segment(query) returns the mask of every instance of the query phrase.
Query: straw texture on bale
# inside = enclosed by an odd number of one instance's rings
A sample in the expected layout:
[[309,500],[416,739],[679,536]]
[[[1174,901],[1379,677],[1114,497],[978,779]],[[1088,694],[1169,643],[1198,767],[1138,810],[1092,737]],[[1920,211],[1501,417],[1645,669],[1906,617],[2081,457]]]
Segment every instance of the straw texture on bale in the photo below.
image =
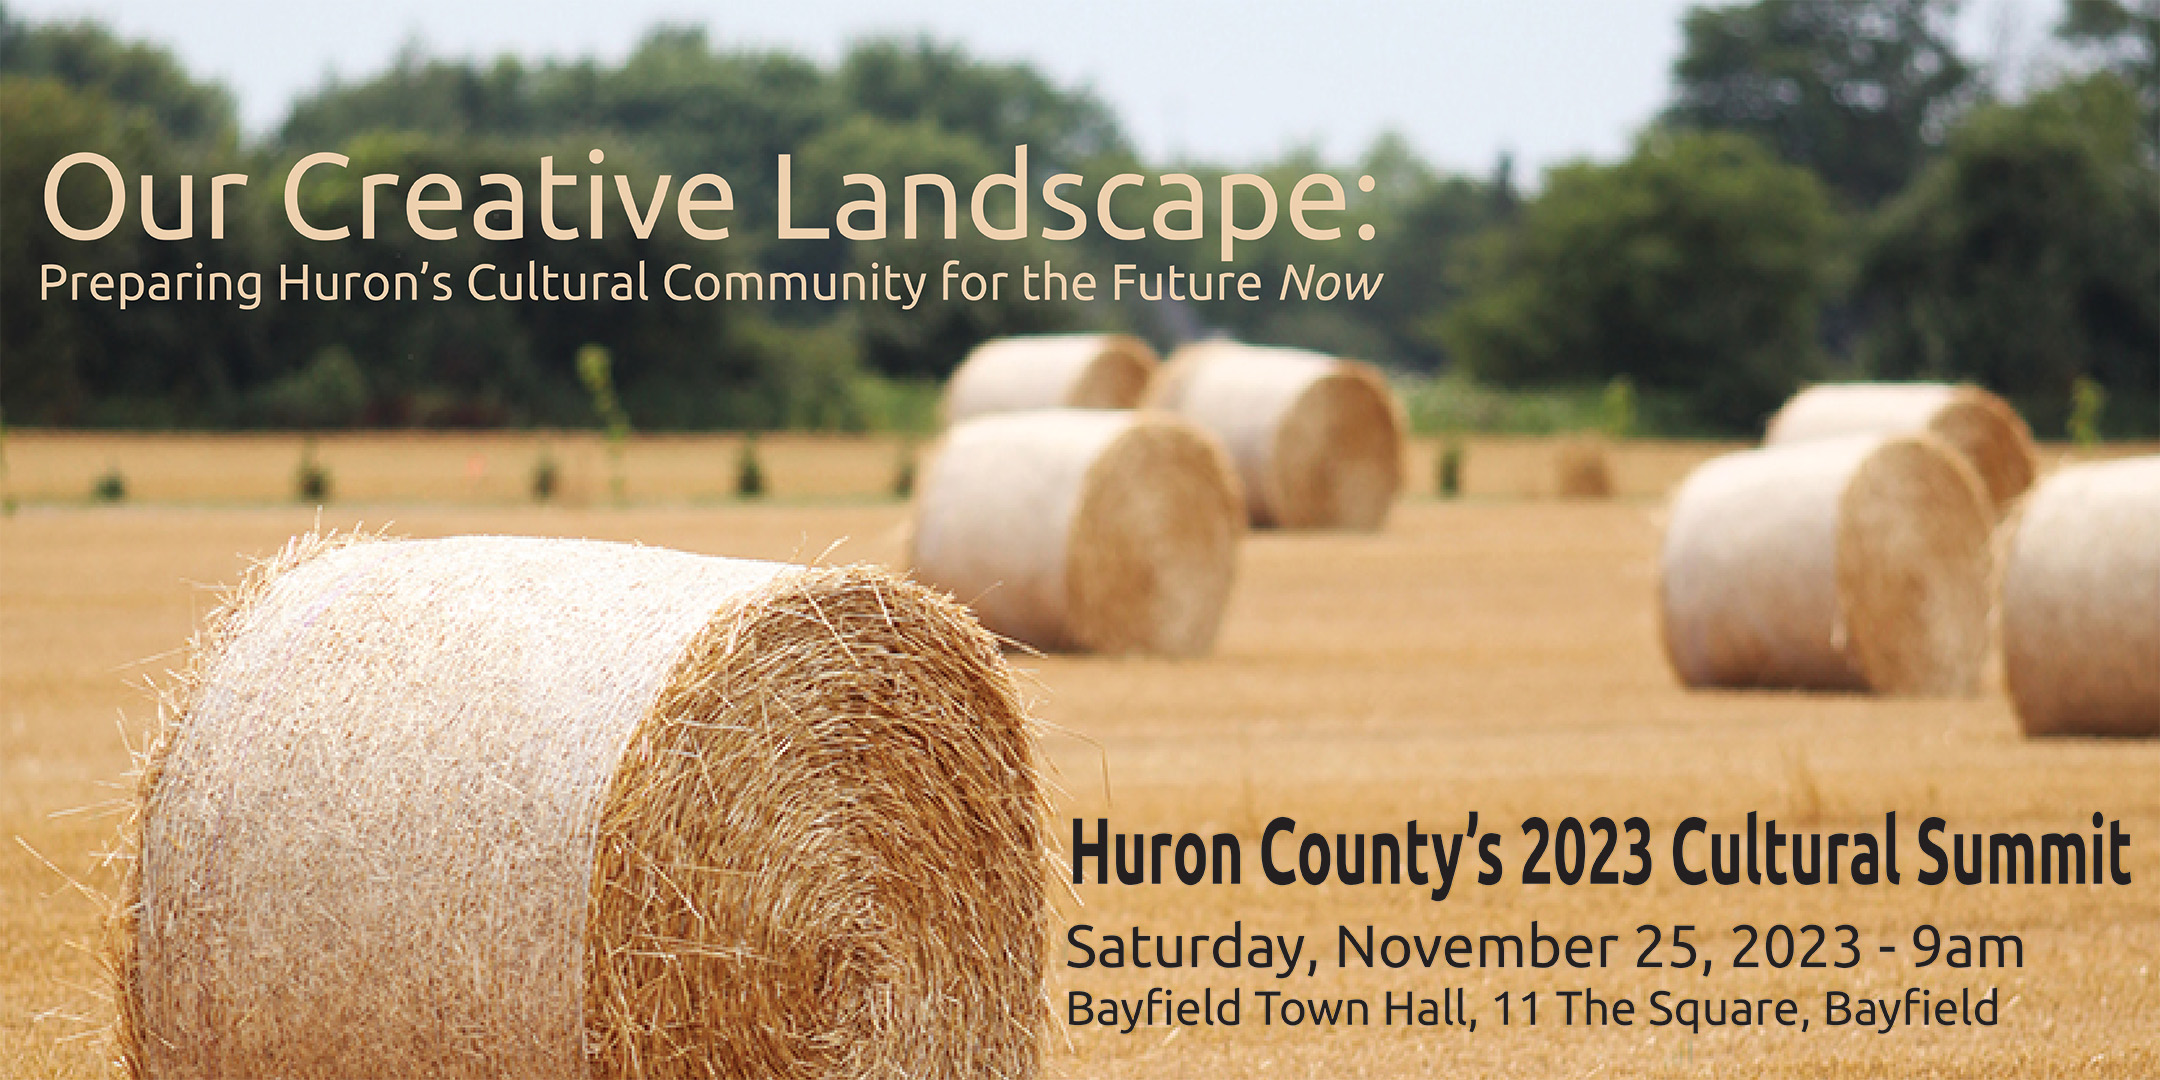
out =
[[1975,689],[1987,650],[1989,538],[1992,519],[1978,479],[1964,460],[1933,436],[1862,436],[1758,449],[1723,456],[1695,469],[1674,496],[1661,559],[1661,625],[1668,656],[1682,682],[1689,686],[1776,687],[1906,694],[1960,694]]
[[2008,690],[2026,732],[2034,734],[2160,735],[2160,455],[2066,468],[2043,482],[2021,508],[2004,573],[2001,602],[2003,646]]
[[1402,482],[1404,418],[1384,377],[1370,366],[1300,349],[1206,342],[1179,347],[1150,387],[1148,404],[1182,414],[1221,440],[1239,472],[1250,522],[1257,527],[1377,529],[1382,525]]
[[1614,494],[1614,483],[1605,444],[1601,440],[1577,437],[1565,440],[1558,444],[1555,451],[1555,475],[1557,494],[1564,499],[1608,499]]
[[987,628],[1039,649],[1186,656],[1204,654],[1215,639],[1232,582],[1244,515],[1233,470],[1216,441],[1194,426],[1165,413],[1098,410],[1045,410],[983,417],[953,427],[925,471],[911,537],[911,566],[916,578],[970,603]]
[[1925,431],[1938,436],[1965,457],[1980,476],[1998,518],[2033,483],[2038,463],[2029,427],[2018,413],[1999,397],[1975,386],[1932,383],[1850,383],[1816,385],[1794,396],[1771,418],[1764,441],[1770,445],[1857,434],[1898,434]]
[[952,424],[983,414],[1060,407],[1122,409],[1135,407],[1141,400],[1158,365],[1157,353],[1141,339],[1122,334],[1064,334],[999,338],[977,345],[954,371],[946,389],[945,419]]
[[1028,1076],[1038,1072],[1046,921],[1041,803],[1028,722],[996,643],[957,604],[874,568],[798,568],[600,542],[471,537],[432,541],[296,542],[240,586],[202,631],[142,777],[130,875],[112,925],[122,1057],[133,1077],[761,1077]]

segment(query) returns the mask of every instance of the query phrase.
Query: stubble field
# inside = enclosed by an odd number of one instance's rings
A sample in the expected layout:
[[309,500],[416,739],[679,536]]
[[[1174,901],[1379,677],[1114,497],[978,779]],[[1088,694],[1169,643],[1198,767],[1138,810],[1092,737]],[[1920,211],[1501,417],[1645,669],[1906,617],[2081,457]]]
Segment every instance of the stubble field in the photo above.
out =
[[[1655,601],[1660,495],[1716,447],[1628,443],[1614,458],[1619,500],[1550,501],[1550,444],[1531,439],[1472,442],[1462,502],[1410,497],[1379,535],[1254,535],[1242,549],[1236,590],[1214,656],[1198,661],[1019,657],[1047,725],[1044,752],[1061,788],[1053,835],[1065,846],[1075,816],[1129,833],[1236,833],[1243,843],[1242,885],[1057,885],[1049,1074],[1062,1077],[1317,1076],[2160,1076],[2160,741],[2021,738],[1997,677],[1973,699],[1910,701],[1773,693],[1685,693],[1659,651]],[[0,1076],[109,1076],[101,1030],[112,1015],[92,948],[112,874],[97,862],[117,827],[129,761],[155,710],[146,684],[170,666],[220,584],[298,531],[367,525],[414,537],[480,532],[613,538],[741,557],[896,562],[906,506],[883,495],[902,451],[892,440],[769,438],[759,447],[775,496],[758,504],[731,501],[736,446],[727,439],[637,440],[624,454],[627,506],[609,496],[605,447],[584,435],[547,441],[564,468],[560,505],[531,506],[525,491],[539,439],[502,436],[326,439],[316,447],[338,499],[322,512],[288,502],[299,439],[15,436],[7,444],[8,486],[25,504],[0,522]],[[1272,818],[1296,818],[1296,833],[1460,832],[1470,811],[1501,840],[1510,876],[1486,887],[1460,877],[1445,902],[1405,885],[1269,885],[1259,867],[1260,836]],[[1737,832],[1751,810],[1800,831],[1877,831],[1898,812],[1903,884],[1681,886],[1668,870],[1671,831],[1690,815]],[[2130,832],[2131,886],[1919,885],[1912,823],[1939,814],[1959,833],[2077,831],[2098,810]],[[1338,926],[1387,934],[1529,934],[1617,936],[1610,968],[1502,969],[1338,968]],[[1103,933],[1302,935],[1316,973],[1281,980],[1249,969],[1069,969],[1065,930],[1083,922]],[[1658,865],[1648,885],[1522,885],[1514,877],[1529,849],[1520,821],[1643,817]],[[1997,1027],[1824,1028],[1824,993],[1894,998],[1910,986],[1940,997],[1997,989]],[[1240,1026],[1067,1027],[1069,993],[1139,999],[1157,986],[1178,996],[1241,992]],[[1736,925],[1853,927],[1863,948],[1854,967],[1733,969]],[[1794,1000],[1812,1028],[1650,1025],[1649,995]],[[1915,968],[1912,932],[1925,923],[1950,933],[2018,936],[2021,968]],[[1382,1001],[1458,987],[1479,1027],[1387,1024]],[[1713,971],[1636,968],[1645,927],[1683,924]],[[1286,999],[1368,999],[1371,1026],[1285,1024],[1277,1006]],[[1564,1025],[1560,990],[1636,1001],[1634,1025]],[[129,479],[128,504],[87,506],[90,482],[113,466]],[[1432,446],[1417,448],[1412,487],[1429,493]],[[1536,992],[1539,1023],[1526,1026],[1521,995]],[[1504,1028],[1495,995],[1516,996]]]

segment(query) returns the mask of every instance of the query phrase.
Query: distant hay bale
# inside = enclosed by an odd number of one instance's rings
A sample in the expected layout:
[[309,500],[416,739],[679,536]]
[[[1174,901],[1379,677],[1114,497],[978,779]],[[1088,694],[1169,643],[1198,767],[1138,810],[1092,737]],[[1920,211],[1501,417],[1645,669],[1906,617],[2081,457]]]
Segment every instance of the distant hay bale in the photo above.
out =
[[1605,442],[1598,439],[1577,437],[1560,441],[1555,447],[1555,472],[1557,494],[1564,499],[1608,499],[1614,495],[1614,485]]
[[1402,483],[1403,423],[1401,410],[1383,376],[1370,366],[1300,349],[1206,342],[1179,347],[1150,388],[1148,404],[1178,413],[1216,435],[1228,451],[1242,482],[1250,521],[1257,527],[1379,529]]
[[1038,1072],[1046,924],[1041,797],[1023,705],[994,641],[957,604],[876,569],[790,567],[600,542],[489,537],[325,543],[308,537],[256,572],[203,631],[142,778],[133,870],[112,923],[122,1059],[134,1077],[766,1077],[1029,1076]]
[[1764,441],[1770,445],[1855,434],[1890,434],[1929,431],[1945,441],[1965,457],[1982,478],[1998,518],[2032,484],[2038,464],[2031,434],[2026,422],[2002,398],[1975,386],[1932,383],[1848,383],[1816,385],[1794,396],[1771,418]]
[[1661,625],[1668,656],[1682,682],[1689,686],[1778,687],[1905,694],[1959,694],[1973,691],[1986,656],[1990,515],[1979,480],[1961,457],[1932,435],[1862,436],[1764,448],[1726,455],[1696,468],[1675,494],[1661,560]]
[[956,423],[979,415],[1055,407],[1129,409],[1139,404],[1158,365],[1157,353],[1141,339],[1121,334],[1063,334],[998,338],[977,345],[954,371],[947,386],[944,408],[947,423]]
[[1235,475],[1220,447],[1197,427],[1163,413],[1097,410],[1047,410],[980,417],[952,428],[924,473],[910,544],[914,576],[971,604],[987,628],[1040,649],[1202,655],[1213,643],[1231,585],[1243,516]]
[[2001,617],[2007,686],[2025,731],[2032,734],[2160,735],[2160,455],[2066,468],[2044,481],[2023,505],[2011,543],[2002,588]]

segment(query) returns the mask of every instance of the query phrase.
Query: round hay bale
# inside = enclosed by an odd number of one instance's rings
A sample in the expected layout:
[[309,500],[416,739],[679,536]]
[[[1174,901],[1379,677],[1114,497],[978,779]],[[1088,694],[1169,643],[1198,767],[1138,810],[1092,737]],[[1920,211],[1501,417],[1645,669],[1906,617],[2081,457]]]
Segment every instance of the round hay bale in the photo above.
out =
[[1301,349],[1206,342],[1179,347],[1151,387],[1148,404],[1182,414],[1223,441],[1242,481],[1250,522],[1257,527],[1379,529],[1401,485],[1404,423],[1399,405],[1381,373],[1367,365]]
[[1932,435],[1850,437],[1731,453],[1696,468],[1675,494],[1661,558],[1661,628],[1668,657],[1684,685],[1874,691],[1889,694],[1963,694],[1975,689],[1987,650],[1989,536],[1992,521],[1983,491],[1968,464]]
[[1156,352],[1141,339],[1123,334],[1066,334],[999,338],[977,345],[954,371],[948,383],[944,403],[945,420],[950,424],[984,414],[1060,407],[1122,409],[1135,407],[1141,400],[1159,362]]
[[1605,443],[1600,439],[1578,437],[1562,440],[1555,448],[1556,491],[1561,499],[1610,499],[1614,493],[1614,484]]
[[2012,539],[2002,586],[2001,613],[2007,689],[2028,734],[2160,735],[2160,455],[2065,468],[2042,483],[2024,504]]
[[1212,646],[1231,587],[1243,515],[1235,474],[1219,446],[1203,430],[1167,414],[1096,410],[1045,410],[981,417],[952,428],[925,472],[910,538],[914,576],[971,604],[986,628],[1038,648],[1110,653],[1203,654]]
[[600,542],[469,537],[433,541],[297,542],[245,583],[205,630],[146,766],[133,836],[138,857],[112,926],[122,1057],[134,1077],[784,1077],[1025,1076],[1038,1072],[1046,918],[1041,797],[1024,709],[995,642],[957,604],[874,568],[798,568]]
[[1892,434],[1928,431],[1945,441],[1963,455],[1981,477],[1998,518],[2033,483],[2038,463],[2029,426],[2001,397],[1975,386],[1932,383],[1850,383],[1816,385],[1794,396],[1770,419],[1764,442],[1769,445],[1856,434]]

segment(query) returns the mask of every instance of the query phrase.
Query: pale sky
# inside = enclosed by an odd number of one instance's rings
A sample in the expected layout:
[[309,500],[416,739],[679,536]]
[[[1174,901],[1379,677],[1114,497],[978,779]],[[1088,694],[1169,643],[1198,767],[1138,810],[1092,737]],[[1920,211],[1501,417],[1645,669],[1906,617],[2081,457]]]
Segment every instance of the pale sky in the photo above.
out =
[[[1356,155],[1384,130],[1398,130],[1430,161],[1449,170],[1484,173],[1503,149],[1517,154],[1519,177],[1530,184],[1545,166],[1575,157],[1615,158],[1666,100],[1686,0],[1374,0],[1362,3],[1279,0],[1129,0],[1027,5],[979,0],[720,2],[713,0],[370,0],[364,3],[297,3],[292,0],[11,0],[16,18],[95,17],[127,35],[173,47],[193,74],[222,81],[237,94],[245,128],[259,133],[276,127],[294,96],[320,85],[327,74],[358,80],[382,69],[409,39],[443,56],[595,57],[618,62],[647,30],[660,23],[704,25],[716,46],[778,47],[829,63],[852,38],[880,33],[929,34],[992,60],[1027,60],[1061,84],[1089,86],[1110,103],[1145,158],[1254,163],[1311,143],[1336,161]],[[1967,56],[2004,67],[2013,87],[2044,59],[2046,39],[2064,0],[1967,0],[1957,32]]]

